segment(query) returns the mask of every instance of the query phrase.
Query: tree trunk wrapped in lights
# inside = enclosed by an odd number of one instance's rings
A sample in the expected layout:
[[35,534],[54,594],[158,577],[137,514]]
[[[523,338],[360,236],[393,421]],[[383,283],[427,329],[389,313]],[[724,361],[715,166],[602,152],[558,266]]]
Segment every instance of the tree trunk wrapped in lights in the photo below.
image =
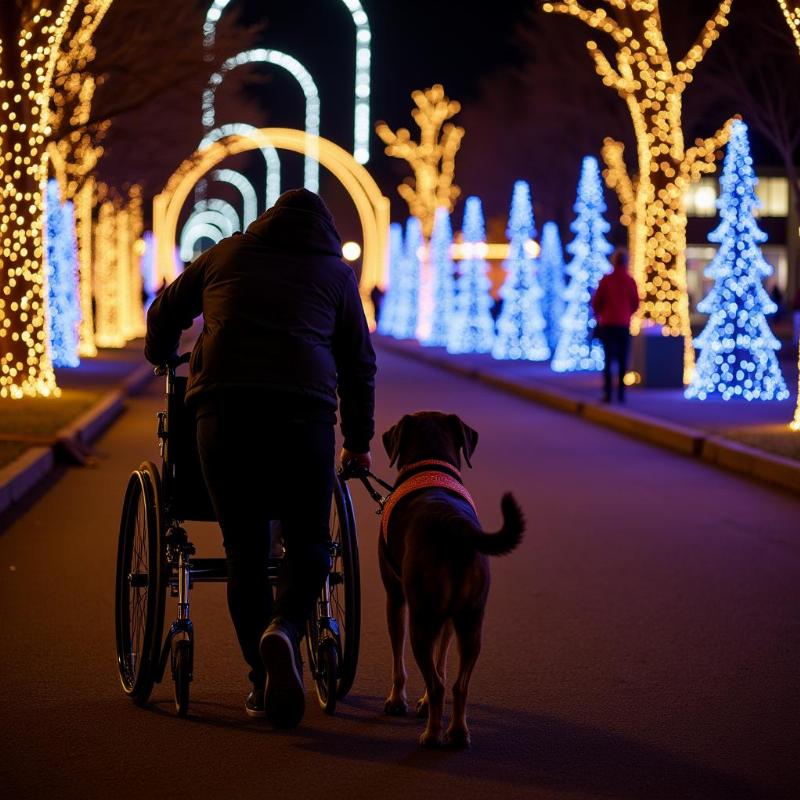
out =
[[106,200],[100,205],[97,223],[95,227],[94,259],[95,311],[95,339],[98,347],[111,348],[119,348],[125,346],[124,321],[125,313],[122,286],[118,264],[117,231],[118,215],[112,200]]
[[60,95],[55,78],[69,69],[80,50],[79,43],[88,41],[113,0],[63,0],[46,5],[39,0],[0,3],[0,104],[4,108],[0,125],[0,253],[3,261],[0,276],[0,397],[51,396],[58,394],[47,338],[45,312],[43,226],[43,187],[47,173],[47,146],[59,137],[53,126]]
[[128,314],[126,334],[126,338],[131,339],[142,337],[146,334],[146,325],[144,313],[144,292],[142,266],[142,258],[144,254],[144,243],[143,236],[144,228],[141,186],[135,185],[129,190],[128,197],[127,212],[128,232],[127,241],[129,249],[128,266]]
[[603,154],[607,165],[606,182],[619,192],[624,221],[629,225],[632,268],[644,300],[634,326],[658,324],[665,335],[683,336],[686,343],[684,368],[685,380],[690,377],[693,365],[686,272],[686,215],[683,196],[692,182],[715,170],[715,162],[728,137],[730,122],[709,139],[698,139],[693,147],[685,147],[682,120],[683,93],[693,78],[693,73],[728,21],[732,0],[722,0],[685,56],[673,64],[663,34],[658,0],[609,0],[610,9],[589,9],[576,0],[544,3],[544,11],[571,15],[611,37],[616,47],[614,66],[594,40],[586,45],[604,84],[617,91],[628,107],[636,134],[638,175],[631,178],[624,163],[622,143],[606,140]]
[[720,243],[718,252],[705,271],[706,276],[716,280],[711,290],[698,306],[699,311],[709,314],[708,324],[694,342],[700,353],[694,375],[685,393],[688,398],[704,399],[716,394],[726,400],[734,398],[769,400],[787,398],[789,394],[776,357],[780,344],[770,329],[765,316],[778,310],[764,288],[763,280],[774,272],[763,257],[759,245],[767,240],[767,235],[759,229],[753,213],[759,204],[754,193],[756,182],[745,123],[737,122],[733,127],[721,180],[721,193],[719,204],[721,224],[709,234],[709,241]]

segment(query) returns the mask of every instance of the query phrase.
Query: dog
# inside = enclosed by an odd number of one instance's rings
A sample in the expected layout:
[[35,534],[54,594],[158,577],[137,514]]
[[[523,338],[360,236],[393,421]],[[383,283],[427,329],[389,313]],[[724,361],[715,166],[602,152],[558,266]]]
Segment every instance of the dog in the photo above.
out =
[[[427,724],[419,740],[422,746],[464,748],[471,745],[466,710],[469,681],[480,651],[483,617],[490,584],[489,556],[510,554],[521,541],[524,530],[523,512],[509,492],[502,497],[503,527],[495,534],[482,531],[472,501],[460,480],[461,454],[469,467],[479,434],[454,414],[419,412],[405,416],[381,437],[392,467],[397,462],[399,473],[396,487],[385,503],[379,543],[379,567],[387,598],[387,621],[393,656],[392,685],[384,706],[386,714],[401,715],[408,713],[404,651],[407,618],[409,623],[412,651],[424,679],[426,691],[417,704],[417,716],[427,716]],[[447,652],[454,631],[460,655],[459,673],[453,688],[453,715],[445,734],[442,723]]]

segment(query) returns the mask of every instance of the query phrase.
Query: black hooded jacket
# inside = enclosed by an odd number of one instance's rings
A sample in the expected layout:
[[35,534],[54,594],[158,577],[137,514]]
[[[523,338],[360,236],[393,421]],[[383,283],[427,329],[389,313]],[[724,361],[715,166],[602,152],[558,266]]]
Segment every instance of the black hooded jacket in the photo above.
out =
[[186,400],[201,407],[215,404],[221,392],[226,398],[264,396],[265,410],[278,408],[310,420],[334,422],[338,390],[344,446],[354,452],[367,452],[373,434],[375,357],[353,270],[341,260],[341,242],[327,207],[318,196],[303,189],[283,194],[276,204],[251,224],[245,233],[226,238],[199,256],[153,303],[148,313],[145,355],[152,364],[166,363],[176,353],[181,333],[202,313],[205,325],[192,353]]

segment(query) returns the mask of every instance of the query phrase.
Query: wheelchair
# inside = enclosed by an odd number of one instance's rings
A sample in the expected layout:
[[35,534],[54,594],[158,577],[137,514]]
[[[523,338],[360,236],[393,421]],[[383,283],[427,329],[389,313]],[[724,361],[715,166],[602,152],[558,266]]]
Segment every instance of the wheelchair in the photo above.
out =
[[[197,450],[195,420],[183,405],[187,379],[176,374],[178,366],[189,361],[186,353],[173,364],[158,368],[155,373],[166,376],[166,411],[158,412],[158,436],[162,468],[147,460],[131,473],[125,493],[119,532],[115,590],[116,644],[119,675],[124,692],[137,704],[147,703],[154,685],[161,682],[169,664],[174,686],[174,703],[179,717],[188,714],[190,687],[193,677],[194,631],[190,613],[190,590],[196,582],[226,582],[227,574],[225,558],[198,558],[183,524],[187,522],[217,522],[201,471]],[[305,633],[308,662],[321,709],[333,715],[337,700],[345,697],[353,684],[358,662],[361,608],[359,558],[355,519],[345,474],[335,476],[330,521],[330,569]],[[269,582],[275,586],[282,556],[274,545],[268,569]],[[167,594],[177,600],[176,617],[163,636]]]

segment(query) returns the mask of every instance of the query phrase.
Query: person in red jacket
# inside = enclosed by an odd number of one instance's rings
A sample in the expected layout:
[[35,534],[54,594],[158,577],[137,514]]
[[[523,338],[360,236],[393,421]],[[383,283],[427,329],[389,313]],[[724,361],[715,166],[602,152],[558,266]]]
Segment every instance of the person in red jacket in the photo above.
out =
[[625,250],[619,249],[613,253],[611,260],[613,271],[602,278],[592,299],[592,305],[597,325],[597,335],[603,344],[604,352],[604,402],[610,402],[612,390],[612,363],[616,361],[618,372],[618,400],[624,403],[625,395],[624,376],[626,372],[630,338],[629,326],[631,318],[638,308],[640,300],[636,283],[628,272],[628,255]]

